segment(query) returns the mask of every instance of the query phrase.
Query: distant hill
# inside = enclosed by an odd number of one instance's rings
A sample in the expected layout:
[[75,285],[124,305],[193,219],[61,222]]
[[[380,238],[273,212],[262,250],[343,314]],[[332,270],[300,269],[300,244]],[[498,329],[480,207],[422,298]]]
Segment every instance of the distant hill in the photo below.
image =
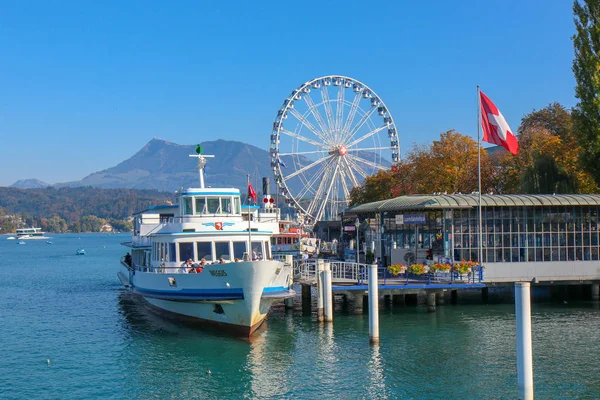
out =
[[19,180],[13,184],[12,183],[11,187],[23,189],[42,188],[44,188],[50,186],[50,184],[44,182],[37,179],[26,179],[22,180]]
[[[155,138],[146,144],[143,148],[130,158],[113,167],[91,174],[79,181],[56,184],[55,187],[72,187],[91,186],[97,188],[116,188],[153,189],[172,192],[182,187],[199,187],[199,180],[195,159],[188,156],[195,153],[195,145],[181,145]],[[205,168],[205,181],[207,186],[245,188],[247,184],[247,174],[251,174],[252,182],[256,184],[262,176],[272,177],[269,153],[252,145],[234,141],[216,140],[201,143],[205,154],[215,155],[215,160],[209,160]]]

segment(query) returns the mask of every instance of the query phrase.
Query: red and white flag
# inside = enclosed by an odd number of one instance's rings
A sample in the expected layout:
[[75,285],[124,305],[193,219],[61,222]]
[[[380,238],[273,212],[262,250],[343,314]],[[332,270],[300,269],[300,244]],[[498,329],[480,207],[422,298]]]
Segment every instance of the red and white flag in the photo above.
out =
[[519,145],[516,137],[512,132],[504,117],[495,105],[484,93],[480,91],[481,116],[483,132],[483,141],[502,146],[514,155],[518,154]]

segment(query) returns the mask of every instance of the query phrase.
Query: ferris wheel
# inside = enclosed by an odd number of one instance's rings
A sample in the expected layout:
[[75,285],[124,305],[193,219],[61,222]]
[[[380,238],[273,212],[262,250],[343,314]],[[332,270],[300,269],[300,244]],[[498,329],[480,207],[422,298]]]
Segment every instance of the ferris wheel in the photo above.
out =
[[305,224],[310,226],[320,220],[333,220],[347,207],[351,189],[360,185],[364,179],[380,170],[385,170],[399,161],[399,141],[394,121],[388,109],[379,96],[365,84],[348,77],[332,75],[313,79],[301,85],[288,96],[277,113],[270,139],[271,166],[280,192],[290,206],[294,206],[303,215]]

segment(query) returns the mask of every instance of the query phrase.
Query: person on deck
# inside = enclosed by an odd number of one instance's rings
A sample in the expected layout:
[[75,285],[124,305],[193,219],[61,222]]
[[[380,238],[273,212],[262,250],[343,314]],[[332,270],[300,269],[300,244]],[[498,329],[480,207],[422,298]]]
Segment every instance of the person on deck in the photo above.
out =
[[131,257],[130,253],[127,253],[124,258],[124,262],[129,266],[131,267],[132,265],[132,255]]

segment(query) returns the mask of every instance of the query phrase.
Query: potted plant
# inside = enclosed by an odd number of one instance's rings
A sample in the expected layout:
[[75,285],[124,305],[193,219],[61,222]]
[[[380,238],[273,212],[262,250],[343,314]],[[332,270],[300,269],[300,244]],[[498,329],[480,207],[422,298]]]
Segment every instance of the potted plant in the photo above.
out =
[[429,267],[426,266],[422,264],[413,264],[409,267],[409,271],[411,274],[418,275],[422,275],[428,272],[429,272]]
[[394,276],[397,276],[406,272],[407,267],[400,263],[401,264],[396,264],[388,266],[388,269],[387,267],[389,273]]

